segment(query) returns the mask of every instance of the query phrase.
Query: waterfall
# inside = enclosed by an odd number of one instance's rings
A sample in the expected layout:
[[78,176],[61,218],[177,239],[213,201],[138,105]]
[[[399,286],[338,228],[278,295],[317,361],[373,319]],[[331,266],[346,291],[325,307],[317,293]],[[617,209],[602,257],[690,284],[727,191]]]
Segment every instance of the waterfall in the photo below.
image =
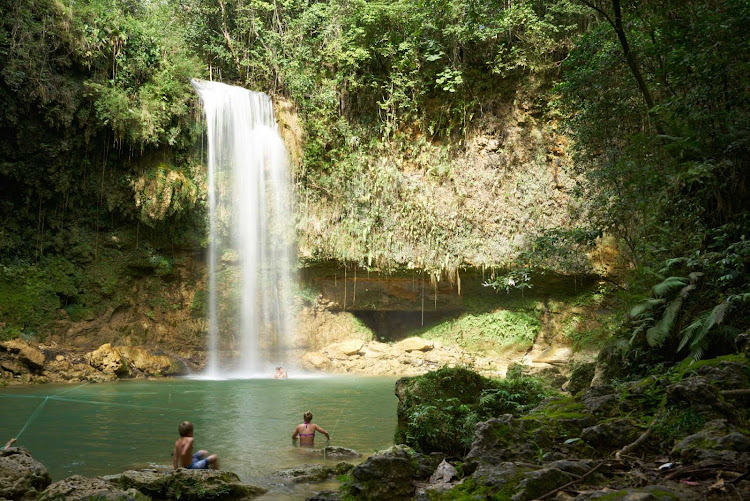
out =
[[[274,365],[288,365],[293,251],[293,220],[291,216],[290,185],[285,147],[277,129],[270,97],[266,94],[215,82],[192,80],[192,84],[202,101],[205,119],[207,143],[209,224],[208,261],[208,358],[205,376],[211,378],[269,376]],[[220,353],[237,353],[236,357],[219,356]]]

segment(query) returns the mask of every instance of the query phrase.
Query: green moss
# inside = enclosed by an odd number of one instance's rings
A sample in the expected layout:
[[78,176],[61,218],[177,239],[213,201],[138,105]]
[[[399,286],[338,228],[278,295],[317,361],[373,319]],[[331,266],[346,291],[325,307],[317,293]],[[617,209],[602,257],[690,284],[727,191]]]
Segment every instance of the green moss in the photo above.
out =
[[480,484],[472,478],[468,478],[459,485],[445,492],[440,493],[434,492],[429,492],[429,497],[430,501],[460,501],[481,500],[504,501],[510,501],[512,498],[514,484],[505,487],[500,491],[489,486]]
[[455,319],[444,322],[436,326],[417,332],[423,338],[442,341],[451,344],[455,343],[470,351],[480,352],[491,351],[508,347],[514,346],[520,349],[530,347],[540,330],[541,324],[538,316],[532,312],[508,310],[502,310],[483,313],[466,313]]

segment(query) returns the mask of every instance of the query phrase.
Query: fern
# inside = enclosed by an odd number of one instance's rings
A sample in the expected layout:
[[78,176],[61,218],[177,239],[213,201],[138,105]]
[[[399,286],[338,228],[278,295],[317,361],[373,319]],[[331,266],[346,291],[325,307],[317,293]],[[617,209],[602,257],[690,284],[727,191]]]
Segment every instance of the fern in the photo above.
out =
[[633,307],[629,312],[629,316],[632,318],[638,317],[644,313],[651,310],[655,306],[663,304],[667,301],[661,298],[652,298],[644,301]]
[[672,276],[667,278],[652,288],[653,295],[657,297],[662,297],[673,291],[684,287],[688,285],[689,279],[685,277]]
[[674,324],[677,315],[682,305],[683,299],[681,296],[676,296],[667,306],[662,317],[657,324],[647,330],[646,334],[646,338],[650,346],[662,346],[664,342],[667,338]]

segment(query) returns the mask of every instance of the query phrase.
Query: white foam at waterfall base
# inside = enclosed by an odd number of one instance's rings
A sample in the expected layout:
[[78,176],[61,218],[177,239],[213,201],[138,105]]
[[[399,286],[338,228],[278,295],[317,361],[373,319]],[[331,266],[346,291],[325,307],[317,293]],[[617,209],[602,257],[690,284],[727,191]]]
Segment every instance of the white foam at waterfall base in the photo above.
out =
[[[270,97],[266,94],[216,82],[193,80],[193,85],[203,104],[207,145],[209,223],[208,276],[208,361],[204,377],[213,379],[262,377],[276,366],[290,367],[290,329],[293,241],[290,180],[287,158],[283,142],[278,133]],[[220,297],[220,276],[228,267],[236,271],[238,281],[234,293]],[[228,360],[219,353],[237,353],[236,359]],[[232,312],[237,312],[237,318],[226,318]]]

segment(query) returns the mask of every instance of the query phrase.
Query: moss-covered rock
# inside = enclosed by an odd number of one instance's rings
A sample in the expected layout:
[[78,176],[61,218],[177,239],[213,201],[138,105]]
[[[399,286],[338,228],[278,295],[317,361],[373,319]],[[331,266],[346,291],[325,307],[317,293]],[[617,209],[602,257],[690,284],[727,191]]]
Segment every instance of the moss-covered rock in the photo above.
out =
[[450,456],[460,457],[470,449],[474,436],[474,428],[477,422],[488,418],[505,414],[521,415],[534,407],[552,392],[538,379],[521,375],[501,380],[488,379],[466,368],[443,368],[415,378],[401,378],[396,384],[396,394],[399,399],[397,411],[398,421],[395,437],[396,443],[405,443],[422,452],[442,452]]
[[0,450],[0,498],[15,500],[33,499],[51,483],[51,478],[46,467],[34,459],[25,448],[15,447]]

